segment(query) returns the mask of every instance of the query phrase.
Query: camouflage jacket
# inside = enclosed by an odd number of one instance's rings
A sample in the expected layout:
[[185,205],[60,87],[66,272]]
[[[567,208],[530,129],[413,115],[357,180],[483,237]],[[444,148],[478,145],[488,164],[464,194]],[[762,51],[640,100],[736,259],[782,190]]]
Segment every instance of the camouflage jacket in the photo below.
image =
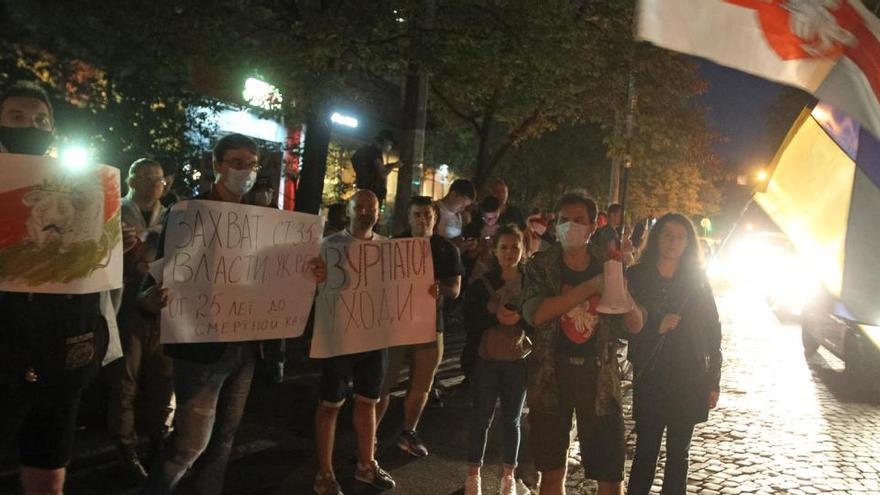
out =
[[[544,298],[562,294],[562,250],[560,244],[554,244],[551,248],[535,255],[525,266],[521,302],[522,314],[526,321],[534,326],[533,339],[533,351],[528,359],[529,370],[528,381],[528,405],[530,410],[554,413],[558,408],[558,398],[556,374],[556,362],[558,343],[561,333],[559,317],[541,325],[534,325],[534,314]],[[621,412],[620,378],[616,354],[621,318],[603,316],[595,335],[599,371],[597,375],[596,415],[606,415]]]

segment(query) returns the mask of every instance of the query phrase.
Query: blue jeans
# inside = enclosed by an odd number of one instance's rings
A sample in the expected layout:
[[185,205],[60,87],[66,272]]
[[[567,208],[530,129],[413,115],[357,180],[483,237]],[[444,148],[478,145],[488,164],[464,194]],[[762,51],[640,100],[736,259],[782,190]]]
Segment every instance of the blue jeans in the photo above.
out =
[[527,384],[527,369],[525,361],[487,361],[479,358],[474,369],[473,393],[474,395],[468,437],[468,447],[467,460],[472,465],[482,465],[489,428],[492,423],[497,399],[501,399],[500,417],[498,419],[502,437],[502,460],[506,466],[516,467],[519,449],[521,416],[525,400]]
[[185,473],[199,460],[195,474],[195,492],[200,495],[219,495],[222,491],[226,468],[232,448],[235,434],[242,418],[253,375],[255,347],[253,343],[230,343],[219,361],[211,364],[201,364],[179,359],[174,359],[174,380],[177,403],[174,434],[152,467],[142,493],[161,495],[171,494]]

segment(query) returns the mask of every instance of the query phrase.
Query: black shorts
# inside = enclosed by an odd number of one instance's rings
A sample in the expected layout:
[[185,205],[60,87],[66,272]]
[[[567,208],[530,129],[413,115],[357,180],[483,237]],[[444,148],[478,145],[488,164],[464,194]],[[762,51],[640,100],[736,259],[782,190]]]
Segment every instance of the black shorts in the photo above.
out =
[[382,383],[388,367],[388,349],[382,349],[361,353],[332,357],[323,360],[320,388],[320,399],[324,404],[338,407],[343,404],[348,393],[349,385],[353,380],[353,393],[361,399],[373,402],[378,402],[382,388]]
[[57,469],[66,467],[71,458],[76,427],[76,419],[82,388],[64,384],[50,385],[38,382],[19,386],[0,386],[0,396],[4,397],[0,407],[0,448],[7,450],[18,446],[20,465],[42,469]]
[[529,411],[530,444],[536,467],[540,471],[550,471],[565,467],[567,463],[573,412],[577,418],[577,432],[580,446],[582,463],[586,478],[599,481],[618,482],[623,480],[625,457],[625,429],[621,411],[601,416],[596,415],[595,404],[597,377],[597,368],[593,360],[587,360],[585,364],[571,364],[563,357],[557,363],[557,378],[559,385],[559,410],[552,413],[541,411]]

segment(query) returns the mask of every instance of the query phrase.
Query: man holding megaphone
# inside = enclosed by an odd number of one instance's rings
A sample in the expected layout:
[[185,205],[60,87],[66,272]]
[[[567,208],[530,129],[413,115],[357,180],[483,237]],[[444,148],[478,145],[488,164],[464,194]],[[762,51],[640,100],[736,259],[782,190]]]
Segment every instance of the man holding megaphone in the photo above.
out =
[[[546,251],[536,254],[525,269],[522,299],[522,316],[535,327],[533,352],[529,359],[529,379],[528,396],[531,447],[536,467],[542,474],[540,495],[564,495],[572,413],[576,414],[582,461],[586,477],[598,481],[600,494],[620,494],[625,460],[624,428],[616,350],[620,319],[628,332],[636,333],[642,330],[644,311],[633,303],[622,282],[622,272],[613,294],[609,283],[609,297],[602,298],[606,280],[618,281],[618,277],[606,277],[603,273],[604,260],[591,254],[587,244],[596,227],[597,207],[593,200],[577,193],[567,193],[558,200],[556,233],[559,242]],[[600,306],[623,306],[618,318],[600,314]]]

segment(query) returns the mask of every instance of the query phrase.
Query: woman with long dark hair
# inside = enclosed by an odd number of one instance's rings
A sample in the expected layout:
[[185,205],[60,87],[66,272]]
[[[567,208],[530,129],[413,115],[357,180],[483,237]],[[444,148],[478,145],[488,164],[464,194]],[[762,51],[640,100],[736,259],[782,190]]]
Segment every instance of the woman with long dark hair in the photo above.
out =
[[687,485],[688,453],[695,425],[707,421],[709,410],[715,407],[718,401],[721,364],[721,329],[713,294],[703,270],[702,255],[695,228],[688,218],[678,213],[669,213],[660,218],[650,231],[645,249],[638,263],[628,270],[629,289],[633,297],[647,310],[647,320],[641,332],[631,338],[629,356],[634,366],[633,393],[633,412],[636,436],[636,451],[630,474],[627,493],[631,495],[648,495],[653,484],[664,429],[666,433],[666,459],[662,491],[664,495],[685,494]]
[[515,225],[506,225],[498,228],[492,240],[495,262],[492,269],[470,284],[465,292],[465,311],[468,331],[480,336],[479,357],[475,365],[473,383],[474,402],[469,425],[467,454],[469,469],[464,490],[465,495],[481,495],[481,471],[489,429],[494,419],[496,400],[500,399],[501,405],[497,420],[501,431],[503,464],[500,495],[515,495],[514,471],[517,465],[520,442],[520,420],[524,405],[527,383],[527,370],[523,342],[526,337],[524,323],[519,313],[518,303],[522,286],[521,264],[524,253],[524,240],[522,232]]

